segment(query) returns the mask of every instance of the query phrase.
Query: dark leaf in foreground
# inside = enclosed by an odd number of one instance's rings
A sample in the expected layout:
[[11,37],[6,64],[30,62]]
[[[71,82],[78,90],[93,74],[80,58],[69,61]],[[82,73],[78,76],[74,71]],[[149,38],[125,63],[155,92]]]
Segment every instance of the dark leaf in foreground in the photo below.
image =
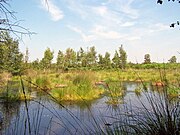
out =
[[180,25],[179,21],[177,21],[177,25]]
[[173,23],[169,26],[172,27],[174,28],[175,24],[176,23]]
[[162,0],[158,0],[157,3],[158,4],[162,4],[164,2]]

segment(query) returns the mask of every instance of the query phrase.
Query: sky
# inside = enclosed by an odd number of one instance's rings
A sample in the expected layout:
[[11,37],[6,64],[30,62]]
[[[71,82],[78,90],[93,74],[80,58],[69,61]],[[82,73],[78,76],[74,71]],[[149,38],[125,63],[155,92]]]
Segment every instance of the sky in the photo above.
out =
[[19,24],[24,27],[29,29],[31,31],[37,33],[30,36],[30,37],[26,35],[22,36],[22,41],[20,41],[20,51],[24,53],[27,47],[29,50],[30,61],[42,58],[47,47],[54,51],[54,63],[56,60],[57,54],[59,50],[64,52],[68,47],[78,51],[81,46],[85,50],[92,46],[95,46],[97,53],[103,55],[107,52],[109,52],[112,58],[116,49],[117,51],[122,44],[124,49],[127,53],[128,57],[128,62],[140,63],[144,61],[144,54],[150,54],[152,62],[167,62],[172,56],[176,56],[179,63],[180,61],[180,38],[180,27],[170,28],[169,25],[174,22],[180,19],[180,5],[176,2],[169,2],[165,0],[162,5],[156,3],[158,0],[47,0],[48,4],[43,0],[13,0],[9,2],[11,7],[15,12],[16,20],[20,20]]

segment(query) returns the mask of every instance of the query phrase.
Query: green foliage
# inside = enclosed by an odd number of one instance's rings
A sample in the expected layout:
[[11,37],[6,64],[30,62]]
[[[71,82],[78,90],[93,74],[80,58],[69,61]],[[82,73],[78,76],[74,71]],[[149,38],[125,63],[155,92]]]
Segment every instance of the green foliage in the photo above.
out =
[[93,46],[91,47],[90,48],[88,52],[87,51],[87,55],[86,59],[87,57],[87,62],[88,66],[90,66],[91,67],[96,65],[96,59],[97,59],[96,55],[97,53],[94,46]]
[[52,60],[54,56],[53,57],[54,52],[49,49],[51,48],[47,48],[44,53],[44,57],[42,58],[41,62],[40,62],[43,69],[47,69],[51,67],[52,61]]
[[138,69],[179,69],[180,67],[180,63],[151,63],[149,64],[131,64],[131,68]]
[[115,105],[119,104],[122,100],[124,96],[124,90],[122,84],[119,82],[115,82],[111,81],[107,83],[108,87],[108,93],[107,97],[108,95],[108,99],[107,103]]
[[99,97],[104,91],[105,90],[95,87],[94,83],[95,84],[96,77],[94,73],[92,72],[79,72],[81,73],[71,74],[67,74],[63,77],[61,77],[67,86],[67,87],[57,89],[53,89],[51,92],[51,95],[59,101],[67,101],[76,102],[85,100],[87,101],[95,99]]
[[82,89],[86,90],[90,90],[92,87],[91,88],[92,84],[92,82],[91,78],[93,78],[85,73],[81,73],[76,76],[75,77],[73,81],[73,84],[78,86],[78,89],[84,90]]
[[104,62],[103,60],[103,56],[100,54],[98,54],[98,65],[99,67],[103,67],[103,63],[104,65],[103,61]]
[[119,55],[117,51],[116,50],[113,58],[112,60],[113,62],[113,67],[115,68],[119,68],[120,66],[120,62]]
[[57,66],[57,69],[63,69],[64,67],[64,63],[65,61],[63,52],[59,50],[57,58],[57,64],[56,62]]
[[119,54],[118,51],[115,51],[115,53],[113,59],[112,58],[113,63],[112,64],[114,68],[118,68],[125,69],[127,65],[127,55],[124,49],[123,50],[123,45],[121,45],[121,47],[119,49]]
[[40,65],[39,59],[37,59],[33,61],[30,65],[33,69],[40,69],[41,68]]
[[145,54],[144,59],[144,64],[150,64],[151,63],[150,54]]
[[168,63],[176,63],[177,59],[176,56],[172,56],[168,61],[170,62]]
[[89,93],[93,90],[93,79],[95,78],[93,73],[87,73],[83,72],[75,76],[74,81],[73,79],[73,84],[76,85],[77,89],[77,93],[82,96],[84,96]]
[[127,55],[124,49],[123,50],[123,45],[121,45],[120,49],[119,47],[120,58],[119,56],[120,60],[120,65],[121,69],[125,69],[126,68],[127,60]]
[[28,63],[29,61],[29,52],[28,48],[26,48],[26,52],[24,58],[25,63]]
[[[3,86],[5,87],[2,87],[0,95],[1,99],[6,102],[12,102],[21,101],[25,100],[25,97],[26,95],[26,99],[30,100],[31,98],[29,91],[29,88],[22,86],[19,80],[19,78],[15,81],[10,80]],[[24,87],[24,94],[22,90],[23,88]]]
[[111,64],[110,53],[106,52],[105,55],[103,63],[104,63],[104,67],[107,69],[111,68]]
[[22,68],[22,61],[23,57],[22,53],[19,52],[19,42],[10,37],[10,35],[6,32],[2,32],[1,30],[1,32],[5,38],[6,40],[4,42],[0,42],[0,69],[6,71],[7,71],[15,75],[19,74],[21,72]]
[[69,48],[67,49],[66,50],[66,54],[65,52],[64,58],[65,64],[64,62],[64,67],[70,68],[71,67],[75,67],[76,63],[76,53],[73,49]]
[[35,82],[38,86],[39,87],[45,90],[47,90],[51,88],[52,87],[51,84],[50,80],[48,76],[39,76],[37,77]]
[[86,56],[87,58],[87,53],[84,51],[82,47],[81,47],[79,51],[77,53],[78,55],[77,59],[78,65],[82,67],[86,67],[87,65],[87,61]]

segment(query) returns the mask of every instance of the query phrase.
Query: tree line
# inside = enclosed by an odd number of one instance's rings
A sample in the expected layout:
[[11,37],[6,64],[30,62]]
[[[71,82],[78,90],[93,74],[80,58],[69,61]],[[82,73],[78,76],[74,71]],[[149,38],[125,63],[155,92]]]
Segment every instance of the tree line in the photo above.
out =
[[[8,32],[4,31],[1,31],[1,35],[3,35],[3,38],[7,40],[0,42],[0,71],[5,71],[9,72],[13,74],[18,74],[22,71],[26,69],[31,68],[45,71],[50,69],[63,70],[67,70],[70,68],[78,68],[99,69],[113,69],[111,68],[118,69],[125,69],[129,67],[136,67],[140,64],[136,64],[129,62],[128,64],[127,59],[127,54],[122,45],[117,49],[119,50],[116,50],[112,58],[110,52],[105,52],[105,55],[99,54],[97,52],[95,46],[93,46],[86,50],[81,47],[80,48],[77,52],[75,51],[71,48],[67,48],[65,52],[59,50],[58,53],[55,64],[54,62],[53,64],[54,52],[49,48],[48,48],[44,51],[44,55],[42,59],[41,60],[37,60],[30,62],[29,59],[29,52],[27,47],[25,54],[22,54],[19,50],[19,41],[14,39],[10,36]],[[152,67],[152,65],[148,65],[149,64],[154,63],[152,62],[151,61],[150,54],[145,54],[144,57],[144,63],[140,63],[149,66],[147,67]],[[176,56],[172,56],[169,60],[169,63],[176,63],[177,59],[176,60]]]
[[63,69],[66,70],[69,68],[105,68],[107,69],[112,68],[116,68],[125,69],[127,64],[127,56],[126,52],[123,48],[123,46],[122,44],[119,48],[119,50],[116,50],[113,58],[111,60],[110,53],[106,51],[105,56],[98,54],[95,48],[95,46],[93,46],[86,50],[81,47],[80,47],[79,51],[75,51],[71,48],[67,48],[65,52],[64,52],[60,50],[59,49],[56,61],[57,62],[53,64],[52,61],[54,57],[54,52],[49,49],[51,48],[47,48],[44,53],[44,57],[40,60],[36,60],[33,62],[32,63],[33,68],[44,69],[44,70],[52,68],[52,66],[56,65],[55,66],[57,70]]

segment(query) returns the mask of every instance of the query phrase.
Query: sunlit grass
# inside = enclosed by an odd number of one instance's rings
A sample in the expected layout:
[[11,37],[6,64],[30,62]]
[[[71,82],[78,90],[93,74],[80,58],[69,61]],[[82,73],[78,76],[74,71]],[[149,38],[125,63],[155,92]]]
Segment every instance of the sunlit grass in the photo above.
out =
[[105,103],[116,105],[120,103],[122,103],[123,98],[124,96],[125,90],[122,85],[121,82],[115,82],[109,81],[111,82],[107,82],[107,86],[108,84],[107,89],[107,94],[106,94],[108,98],[108,101]]
[[74,102],[88,100],[92,100],[100,97],[100,96],[104,91],[104,90],[99,88],[95,86],[96,76],[91,72],[81,72],[77,74],[76,74],[73,76],[67,74],[67,75],[62,77],[67,80],[66,83],[67,87],[63,88],[54,89],[50,92],[53,97],[60,101],[70,101]]

